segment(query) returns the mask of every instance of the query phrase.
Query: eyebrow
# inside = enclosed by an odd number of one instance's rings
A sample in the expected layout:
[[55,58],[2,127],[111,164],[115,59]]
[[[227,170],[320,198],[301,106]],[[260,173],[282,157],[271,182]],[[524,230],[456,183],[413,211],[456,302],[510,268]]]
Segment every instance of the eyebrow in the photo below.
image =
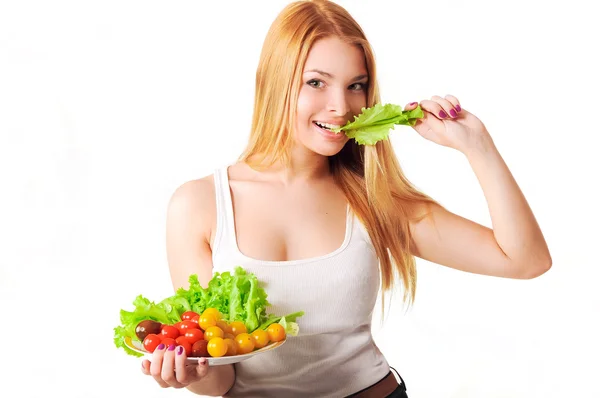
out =
[[[330,78],[334,78],[335,77],[331,74],[318,69],[312,69],[304,72],[304,73],[315,72],[320,74],[326,77]],[[368,75],[366,74],[361,74],[363,75],[359,75],[353,78],[352,81],[355,81],[360,80],[364,78],[368,78]]]

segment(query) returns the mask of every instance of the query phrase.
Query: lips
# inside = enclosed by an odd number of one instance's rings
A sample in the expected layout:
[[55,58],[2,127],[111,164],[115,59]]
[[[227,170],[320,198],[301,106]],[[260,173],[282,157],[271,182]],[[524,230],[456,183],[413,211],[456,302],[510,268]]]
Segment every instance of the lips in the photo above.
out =
[[326,128],[323,128],[318,125],[317,122],[313,122],[313,124],[318,131],[329,140],[340,140],[340,141],[345,139],[345,134],[341,132],[337,134]]

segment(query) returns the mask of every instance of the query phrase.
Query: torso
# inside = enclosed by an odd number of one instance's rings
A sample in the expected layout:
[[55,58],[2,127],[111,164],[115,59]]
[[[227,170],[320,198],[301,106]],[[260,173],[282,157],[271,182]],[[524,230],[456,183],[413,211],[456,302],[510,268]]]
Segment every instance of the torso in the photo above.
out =
[[[229,167],[228,172],[232,194],[238,247],[244,255],[254,259],[272,261],[287,261],[317,257],[337,250],[344,240],[346,223],[347,200],[341,190],[330,176],[310,183],[301,183],[285,186],[280,182],[264,178],[241,162]],[[211,248],[214,241],[214,233],[216,229],[216,216],[211,213],[212,226],[209,233]],[[216,206],[210,206],[213,214]],[[213,185],[212,177],[207,177]]]

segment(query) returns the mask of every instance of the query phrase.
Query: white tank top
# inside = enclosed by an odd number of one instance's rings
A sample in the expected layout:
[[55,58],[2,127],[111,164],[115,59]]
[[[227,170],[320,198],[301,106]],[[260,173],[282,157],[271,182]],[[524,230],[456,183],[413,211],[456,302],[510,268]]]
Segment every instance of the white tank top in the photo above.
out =
[[283,315],[303,310],[305,314],[296,320],[300,328],[299,336],[289,338],[284,345],[270,352],[258,355],[235,365],[236,375],[235,386],[223,397],[286,397],[343,397],[359,391],[375,383],[387,375],[390,369],[386,360],[373,341],[371,330],[371,320],[380,285],[379,262],[367,231],[348,207],[346,221],[346,231],[343,243],[337,250],[323,256],[291,261],[266,261],[250,258],[241,253],[237,245],[232,202],[227,171],[226,167],[216,171],[214,176],[217,208],[217,224],[212,256],[214,272],[232,271],[237,265],[255,274],[266,291],[270,305],[266,312]]

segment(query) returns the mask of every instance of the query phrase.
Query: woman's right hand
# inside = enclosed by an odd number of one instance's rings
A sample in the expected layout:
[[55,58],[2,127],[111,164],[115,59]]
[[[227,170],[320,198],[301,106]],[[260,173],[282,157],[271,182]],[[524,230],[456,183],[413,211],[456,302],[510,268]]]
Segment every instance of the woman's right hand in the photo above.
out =
[[208,362],[206,358],[199,358],[197,364],[186,363],[187,356],[183,347],[173,345],[166,348],[164,344],[160,344],[155,350],[150,361],[145,358],[142,362],[142,373],[152,376],[161,387],[166,388],[170,387],[177,388],[184,388],[191,384],[199,381],[207,375],[209,370]]

